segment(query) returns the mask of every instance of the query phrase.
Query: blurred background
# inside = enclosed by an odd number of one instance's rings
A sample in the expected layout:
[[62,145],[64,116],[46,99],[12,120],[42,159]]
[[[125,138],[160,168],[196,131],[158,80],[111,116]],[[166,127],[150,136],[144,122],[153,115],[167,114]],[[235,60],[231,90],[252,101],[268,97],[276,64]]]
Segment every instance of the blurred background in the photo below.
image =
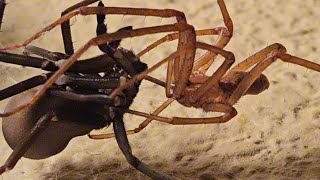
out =
[[[245,96],[235,106],[239,114],[226,124],[174,126],[153,121],[144,131],[129,137],[134,154],[152,167],[173,176],[183,179],[299,179],[320,179],[320,146],[318,142],[320,137],[320,74],[295,65],[282,62],[279,60],[267,69],[264,74],[269,78],[271,85],[268,90],[257,96]],[[267,1],[261,0],[226,0],[226,5],[234,24],[234,36],[225,49],[235,54],[237,63],[261,49],[275,42],[283,44],[291,54],[320,64],[319,34],[320,1],[314,0]],[[147,177],[134,169],[126,162],[114,139],[94,141],[85,136],[73,139],[62,153],[44,160],[34,160],[22,159],[12,171],[3,175],[2,179],[147,179]],[[62,11],[80,1],[76,0],[63,1],[43,0],[24,1],[20,0],[9,0],[7,6],[0,36],[0,45],[8,45],[22,42],[39,30],[59,18]],[[197,29],[202,29],[223,26],[223,21],[217,2],[213,0],[204,0],[197,2],[178,0],[139,1],[110,0],[102,2],[107,6],[111,6],[176,9],[184,12],[189,23]],[[164,89],[143,81],[139,94],[131,108],[149,113],[166,100]],[[151,17],[119,16],[111,15],[107,17],[108,31],[112,32],[122,27],[131,25],[135,28],[175,23],[175,18],[168,19]],[[72,18],[72,32],[75,48],[79,48],[91,38],[95,36],[96,20],[95,16],[78,17]],[[4,88],[42,72],[38,70],[0,63],[0,86]],[[60,27],[57,27],[31,44],[54,51],[64,52],[61,35]],[[205,113],[200,110],[183,107],[176,102],[162,113],[163,116],[204,117],[215,116],[215,113]],[[176,42],[171,42],[156,49],[142,57],[142,61],[151,66],[174,51],[176,47]],[[123,40],[122,46],[137,53],[149,44],[166,34],[159,34]],[[4,163],[12,151],[1,134],[0,139],[0,164]],[[125,122],[128,129],[136,128],[144,119],[130,115],[125,115]],[[164,66],[151,75],[164,80],[166,67]],[[82,58],[95,56],[102,53],[96,48],[91,48]],[[215,37],[207,36],[198,39],[211,44]],[[112,132],[112,127],[97,132],[99,133]],[[1,111],[5,106],[7,100],[1,102]],[[197,56],[201,56],[204,51],[197,51]],[[21,49],[14,51],[21,53]],[[217,61],[218,65],[223,61]]]

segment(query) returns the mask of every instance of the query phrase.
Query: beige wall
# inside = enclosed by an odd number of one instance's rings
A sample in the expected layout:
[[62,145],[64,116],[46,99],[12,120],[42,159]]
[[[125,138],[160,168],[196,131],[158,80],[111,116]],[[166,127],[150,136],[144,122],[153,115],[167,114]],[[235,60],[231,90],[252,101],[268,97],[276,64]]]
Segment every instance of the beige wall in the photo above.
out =
[[[225,124],[217,125],[173,126],[155,122],[139,134],[129,138],[134,153],[145,162],[162,171],[183,179],[196,178],[226,178],[230,177],[249,178],[265,177],[274,178],[286,177],[293,178],[320,178],[320,147],[319,143],[320,131],[320,78],[319,73],[279,61],[270,67],[265,73],[271,81],[271,88],[258,96],[249,96],[242,99],[236,105],[239,114],[231,121]],[[290,54],[301,57],[320,63],[320,29],[320,1],[314,0],[286,0],[226,0],[226,4],[234,23],[234,37],[226,48],[234,53],[238,62],[257,51],[275,42],[283,43]],[[40,161],[35,161],[24,159],[18,163],[17,167],[9,173],[3,175],[3,179],[36,179],[40,177],[46,179],[76,179],[135,178],[145,178],[142,174],[132,169],[125,161],[114,140],[93,141],[84,136],[73,140],[65,151],[54,157]],[[72,0],[67,1],[39,0],[28,1],[18,0],[11,0],[7,7],[0,42],[5,45],[21,42],[41,28],[57,19],[63,10],[78,1]],[[202,0],[197,2],[180,0],[140,1],[123,1],[109,0],[104,3],[109,6],[119,6],[153,8],[173,8],[185,12],[187,19],[196,29],[216,27],[224,25],[216,0]],[[145,81],[132,108],[150,112],[165,100],[164,91]],[[121,27],[131,25],[136,28],[171,23],[175,20],[146,17],[113,16],[107,19],[111,32]],[[72,20],[75,45],[78,48],[95,35],[95,17],[78,17]],[[40,72],[30,69],[0,64],[0,82],[2,88],[8,86]],[[32,44],[55,51],[63,51],[59,27],[47,33]],[[214,116],[215,114],[207,114],[195,109],[184,108],[176,103],[162,114],[166,116],[180,116],[193,117]],[[150,66],[173,51],[176,44],[171,43],[154,51],[142,58]],[[137,52],[150,43],[163,35],[127,39],[122,45]],[[4,140],[0,135],[0,163],[4,162],[11,152]],[[142,119],[128,115],[124,118],[128,128],[136,127]],[[164,67],[154,74],[153,76],[165,79]],[[93,49],[84,56],[89,57],[100,53],[97,49]],[[215,38],[207,37],[199,39],[211,43]]]

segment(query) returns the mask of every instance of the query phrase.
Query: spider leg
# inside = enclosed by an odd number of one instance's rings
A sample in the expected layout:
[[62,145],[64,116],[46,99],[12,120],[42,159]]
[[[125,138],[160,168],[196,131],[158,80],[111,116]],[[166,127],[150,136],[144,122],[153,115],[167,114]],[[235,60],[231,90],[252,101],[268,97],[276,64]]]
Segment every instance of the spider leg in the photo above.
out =
[[[113,57],[114,52],[118,47],[120,45],[121,39],[119,40],[115,40],[104,44],[98,45],[99,49],[107,54],[111,57]],[[107,24],[106,26],[105,21],[106,15],[104,14],[97,14],[97,23],[96,34],[97,36],[105,34],[107,34]],[[133,29],[132,26],[128,26],[126,27],[121,28],[117,31],[122,31],[131,30]],[[100,1],[98,5],[98,7],[104,7],[104,4]]]
[[246,59],[242,61],[230,70],[231,71],[245,71],[254,65],[262,61],[266,58],[267,58],[270,53],[273,52],[286,52],[286,48],[282,45],[278,43],[274,43],[274,44],[268,46],[259,51]]
[[[24,55],[22,55],[6,52],[0,52],[0,61],[3,62],[8,63],[25,66],[36,68],[39,68],[48,71],[55,71],[59,69],[59,67],[53,62],[49,60],[41,58]],[[108,69],[114,65],[114,60],[112,59],[107,55],[102,55],[95,57],[79,61],[78,61],[68,70],[69,72],[86,73],[97,73],[106,71]],[[54,54],[54,52],[47,51],[50,53],[48,54]],[[55,57],[59,57],[61,55],[59,55]]]
[[[90,76],[81,76],[68,73],[62,76],[61,77],[60,84],[64,84],[72,87],[74,86],[87,89],[115,89],[126,81],[126,78],[124,77],[112,77]],[[93,75],[95,74],[91,74],[89,75]]]
[[146,175],[154,179],[164,180],[165,179],[172,179],[172,178],[164,174],[162,174],[154,170],[153,170],[146,164],[141,161],[132,154],[132,152],[126,133],[125,127],[122,118],[118,118],[113,122],[115,137],[120,149],[124,155],[127,160],[129,164]]
[[4,89],[0,90],[0,101],[2,100],[10,97],[37,86],[45,83],[49,76],[49,74],[43,74],[45,75],[41,75],[35,76],[33,77],[18,83],[14,85]]
[[[263,55],[265,51],[260,51],[260,54],[254,55],[248,58],[249,59],[253,60],[246,63],[242,63],[237,70],[242,69],[247,69],[247,67],[255,61],[258,62],[258,64],[251,70],[247,76],[243,78],[231,96],[229,100],[229,104],[232,105],[236,103],[246,92],[254,82],[262,73],[262,72],[274,62],[278,59],[282,60],[282,61],[299,65],[307,68],[312,70],[320,72],[320,64],[315,63],[298,57],[293,56],[289,54],[285,53],[283,48],[279,49],[281,50],[275,50],[268,54],[267,57],[263,56]],[[254,60],[254,58],[258,59]],[[275,44],[278,46],[280,45]]]
[[[233,35],[233,24],[232,19],[231,19],[225,4],[224,0],[217,0],[220,10],[222,14],[224,23],[226,27],[219,28],[220,30],[219,35],[214,45],[215,46],[223,49],[228,43],[232,37]],[[194,67],[194,70],[196,70],[202,73],[203,74],[205,74],[212,64],[217,55],[218,54],[208,51],[210,52],[208,52],[197,60],[197,62]]]
[[17,163],[24,154],[29,148],[36,139],[45,128],[49,125],[51,120],[55,115],[52,111],[51,113],[46,114],[40,118],[33,128],[31,130],[29,134],[26,134],[25,138],[15,147],[12,153],[6,161],[4,165],[0,167],[0,175],[7,171],[11,170]]
[[40,68],[44,70],[50,71],[54,71],[58,69],[58,67],[52,62],[48,60],[41,58],[24,55],[22,55],[6,52],[0,52],[0,61],[2,62],[19,65],[37,68]]
[[[132,130],[127,130],[126,133],[128,135],[136,134],[140,132],[142,130],[148,125],[149,125],[152,120],[153,119],[148,118],[142,122],[138,127]],[[102,139],[106,139],[115,137],[115,134],[113,133],[108,133],[106,134],[88,134],[89,138],[97,140]],[[160,113],[174,101],[174,99],[167,99],[167,101],[165,102],[154,111],[151,115],[153,115],[155,116],[159,114]]]
[[[74,53],[74,49],[73,44],[71,33],[70,25],[70,21],[69,19],[61,23],[61,29],[63,40],[65,51],[66,54],[71,55]],[[87,6],[96,2],[100,0],[84,0],[68,8],[61,13],[61,17],[67,14],[72,11],[84,6]]]
[[[218,54],[214,53],[215,52],[208,51],[198,59],[196,61],[194,65],[193,71],[197,71],[201,73],[201,74],[205,74],[213,63]],[[223,28],[217,28],[218,34],[219,32],[218,37],[215,43],[214,42],[214,46],[218,47],[222,49],[225,47],[230,40],[232,36],[228,30],[226,28],[222,27]]]
[[68,56],[65,54],[58,52],[52,52],[42,48],[31,45],[27,45],[24,50],[23,53],[24,55],[28,55],[33,54],[39,56],[48,60],[55,61],[61,60],[62,59],[66,59]]
[[[105,14],[98,14],[96,15],[97,19],[97,23],[96,34],[97,36],[105,34],[107,34],[107,25],[103,22],[105,22]],[[103,52],[107,54],[111,57],[113,57],[114,50],[113,48],[109,46],[109,43],[105,43],[105,44],[98,45],[99,49]],[[104,5],[101,1],[98,3],[98,7],[104,7]],[[121,41],[120,39],[119,41]],[[120,42],[119,43],[120,45]]]
[[[168,34],[154,42],[138,53],[137,52],[137,57],[141,57],[152,50],[153,49],[157,47],[166,42],[170,42],[178,39],[179,37],[179,33],[171,33],[169,34]],[[198,30],[195,31],[196,35],[197,36],[214,35],[219,35],[220,29],[222,28],[214,28],[210,29],[206,29]]]
[[[19,48],[25,46],[29,44],[33,41],[42,36],[46,32],[51,30],[57,26],[66,22],[71,18],[77,15],[88,16],[86,15],[103,14],[113,14],[128,15],[145,16],[149,16],[162,17],[167,18],[176,17],[178,23],[186,23],[186,19],[184,13],[176,10],[170,9],[157,9],[135,8],[111,7],[82,7],[83,5],[87,5],[87,3],[99,1],[97,0],[85,0],[67,9],[60,18],[55,21],[42,29],[26,40],[21,44],[15,44],[8,46],[0,48],[0,50],[11,50]],[[186,41],[186,35],[181,35],[178,41]],[[67,35],[65,36],[71,37],[71,33],[62,33]],[[70,25],[68,23],[68,29],[70,29]],[[72,42],[70,37],[70,41],[72,45]],[[113,40],[119,40],[119,38]],[[69,55],[71,53],[65,53]],[[71,49],[68,50],[71,51]],[[72,50],[73,52],[73,47]]]
[[3,22],[3,18],[5,9],[5,7],[7,4],[5,0],[0,0],[0,29],[1,31],[1,26]]
[[142,112],[131,110],[127,110],[128,113],[152,119],[158,121],[174,125],[203,124],[204,124],[225,123],[237,115],[237,112],[235,108],[229,105],[225,104],[216,103],[214,104],[208,104],[204,107],[206,111],[211,112],[219,112],[226,113],[223,115],[218,117],[200,118],[188,118],[176,117],[170,118],[159,116],[157,116],[149,114]]
[[110,99],[107,95],[101,94],[89,94],[87,95],[83,94],[79,94],[71,92],[60,90],[49,90],[48,93],[50,95],[58,97],[62,97],[62,98],[71,100],[79,102],[91,102],[98,103],[106,105],[115,106],[120,106],[124,104],[125,103],[125,99],[124,99],[119,96],[116,97],[118,98]]
[[217,0],[219,7],[223,17],[224,23],[228,31],[231,35],[232,37],[233,33],[233,23],[231,18],[226,7],[224,0]]

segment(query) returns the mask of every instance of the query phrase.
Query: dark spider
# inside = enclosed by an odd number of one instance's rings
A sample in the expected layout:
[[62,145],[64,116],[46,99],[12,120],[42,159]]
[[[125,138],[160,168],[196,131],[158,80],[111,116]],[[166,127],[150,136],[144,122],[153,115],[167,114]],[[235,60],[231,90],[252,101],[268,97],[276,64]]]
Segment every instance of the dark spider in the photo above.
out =
[[[3,118],[3,131],[6,141],[13,150],[13,152],[7,160],[4,165],[0,167],[0,174],[13,168],[22,156],[31,159],[43,159],[54,155],[62,151],[73,137],[79,136],[87,134],[94,129],[99,129],[108,126],[113,123],[115,135],[116,139],[121,150],[130,164],[137,169],[147,175],[155,179],[169,179],[169,177],[161,174],[149,168],[148,166],[132,155],[123,121],[123,116],[133,101],[139,90],[140,81],[133,86],[127,89],[116,98],[110,99],[109,94],[116,88],[135,75],[144,71],[147,69],[147,65],[139,60],[133,52],[119,47],[121,39],[104,44],[98,46],[105,54],[99,56],[81,61],[75,64],[54,83],[45,94],[34,104],[12,115]],[[0,100],[13,96],[4,111],[9,111],[18,105],[22,104],[36,94],[41,87],[70,55],[66,47],[67,54],[52,52],[33,46],[27,46],[25,49],[25,55],[21,55],[5,52],[0,52],[0,61],[9,63],[38,68],[51,72],[41,75],[33,77],[0,91]],[[105,15],[97,15],[97,35],[107,34],[107,27],[104,25]],[[82,2],[70,8],[71,10],[81,6],[89,5]],[[129,26],[118,30],[118,32],[133,29]],[[30,56],[28,54],[34,54],[43,58]],[[101,1],[98,6],[104,6]],[[102,71],[104,75],[100,75]],[[90,4],[95,1],[90,1]],[[66,46],[66,39],[64,43]]]

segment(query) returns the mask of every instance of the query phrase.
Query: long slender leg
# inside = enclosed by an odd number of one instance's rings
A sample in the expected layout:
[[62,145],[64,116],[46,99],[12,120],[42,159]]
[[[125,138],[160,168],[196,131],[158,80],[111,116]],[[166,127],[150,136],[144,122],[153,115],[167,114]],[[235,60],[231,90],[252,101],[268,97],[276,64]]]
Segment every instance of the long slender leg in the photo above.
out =
[[[72,39],[70,25],[70,21],[69,19],[62,23],[61,24],[61,29],[65,51],[66,54],[71,55],[74,53],[74,49]],[[70,7],[61,13],[61,16],[63,16],[74,10],[84,6],[87,6],[96,2],[100,0],[84,0]]]
[[[0,61],[3,62],[8,63],[25,66],[37,68],[40,68],[47,71],[55,71],[59,69],[59,68],[54,62],[41,58],[23,55],[16,54],[7,52],[0,52]],[[106,55],[101,55],[96,57],[79,61],[78,61],[68,70],[69,72],[88,73],[97,73],[106,71],[109,67],[113,67],[115,61]]]
[[[135,8],[110,7],[81,7],[64,15],[52,23],[42,29],[26,40],[21,44],[15,44],[8,46],[0,48],[0,50],[11,50],[19,48],[25,46],[29,44],[36,39],[40,37],[46,32],[51,30],[57,26],[67,21],[71,18],[77,15],[83,15],[81,16],[100,14],[115,14],[126,15],[149,16],[161,17],[165,18],[176,17],[177,21],[183,24],[187,22],[186,21],[184,13],[176,10],[170,9],[163,9],[165,10],[157,9]],[[180,41],[182,41],[183,37],[179,37]],[[117,38],[119,39],[115,39],[113,40],[118,40],[122,38]]]
[[236,109],[229,105],[216,103],[217,104],[208,104],[204,107],[206,111],[215,112],[219,112],[226,113],[223,115],[218,117],[200,118],[187,118],[177,117],[169,118],[158,116],[153,115],[142,112],[131,110],[127,110],[127,112],[135,115],[144,117],[152,119],[158,121],[171,124],[173,125],[202,124],[224,123],[228,121],[237,115],[237,113]]
[[26,135],[24,139],[15,147],[12,153],[6,161],[4,165],[0,167],[0,175],[7,171],[11,170],[16,164],[24,154],[29,148],[36,139],[45,128],[49,125],[50,121],[55,115],[53,112],[49,112],[51,113],[46,114],[39,119],[35,126],[31,129],[30,133]]
[[130,165],[153,179],[163,180],[166,179],[172,179],[172,178],[164,174],[162,174],[156,171],[151,169],[148,165],[142,162],[132,154],[132,152],[126,133],[125,127],[122,118],[118,118],[120,119],[117,119],[113,122],[115,137],[120,149],[124,155]]
[[[232,37],[233,35],[233,24],[229,14],[226,7],[224,0],[217,0],[219,7],[223,17],[224,23],[226,27],[227,28],[221,28],[220,31],[219,36],[214,46],[216,46],[223,49],[228,43]],[[214,59],[218,55],[212,52],[207,52],[206,54],[199,59],[197,64],[195,64],[194,69],[195,70],[197,70],[203,74],[205,74],[214,61]]]
[[[109,43],[102,44],[98,46],[101,51],[106,53],[107,54],[111,57],[113,57],[115,49],[117,49],[120,44],[121,40],[114,40],[116,41],[107,42]],[[104,14],[97,14],[97,25],[96,32],[97,36],[105,34],[107,34],[107,24],[106,26],[105,21],[106,15]],[[126,27],[121,28],[117,31],[128,31],[133,29],[133,27],[132,26],[128,26]],[[98,5],[98,7],[104,7],[104,4],[100,1]]]
[[156,78],[149,76],[148,76],[144,79],[147,80],[153,83],[165,88],[166,87],[166,83]]
[[1,29],[1,25],[2,27],[4,13],[6,4],[6,1],[4,0],[0,0],[0,31]]
[[67,75],[63,75],[63,78],[61,78],[60,84],[65,84],[71,86],[75,86],[87,89],[115,89],[126,81],[126,78],[124,77],[103,77],[99,76],[99,77],[82,76],[70,74],[65,74]]
[[43,74],[45,75],[41,75],[33,77],[18,83],[14,85],[4,89],[0,90],[0,101],[4,99],[8,98],[12,96],[20,93],[27,90],[37,86],[45,83],[48,78],[48,74]]
[[7,52],[0,52],[0,61],[3,62],[8,63],[25,66],[37,68],[40,68],[44,70],[53,71],[57,70],[59,68],[52,62],[42,58],[34,57],[23,55],[15,54]]
[[320,72],[320,64],[314,63],[298,57],[296,57],[280,51],[276,52],[272,52],[262,61],[257,64],[249,73],[239,84],[231,96],[229,100],[229,104],[232,105],[236,103],[246,92],[249,88],[254,82],[262,73],[262,72],[274,62],[278,59],[282,60],[282,61],[295,64]]
[[23,54],[26,55],[28,55],[33,54],[44,58],[48,60],[55,61],[61,60],[62,59],[66,59],[68,56],[62,53],[58,52],[52,52],[42,48],[31,45],[27,45],[24,50]]
[[[140,57],[151,51],[153,49],[157,47],[166,42],[170,42],[178,39],[179,37],[179,33],[170,33],[161,38],[149,45],[144,49],[137,53],[137,57]],[[195,31],[197,37],[198,36],[214,35],[218,35],[220,30],[220,28],[214,28],[210,29],[206,29],[198,30]]]
[[62,98],[80,102],[91,102],[100,103],[105,105],[116,106],[120,106],[125,104],[125,100],[119,96],[113,99],[110,99],[107,95],[101,94],[89,94],[87,95],[83,94],[79,94],[71,92],[58,90],[49,90],[48,93],[53,96],[60,97],[64,97]]
[[242,61],[230,70],[231,71],[245,71],[254,65],[260,62],[266,58],[272,52],[286,52],[286,48],[282,45],[278,43],[274,43],[274,44],[268,46],[254,54],[246,59]]
[[[153,119],[148,118],[142,122],[139,126],[139,127],[132,130],[127,130],[126,133],[128,135],[136,134],[143,130],[143,129],[149,125],[152,120]],[[113,133],[109,133],[107,134],[88,134],[89,138],[97,140],[100,139],[106,139],[115,137],[115,134]],[[152,115],[156,116],[157,115],[160,113],[174,101],[174,99],[169,99],[165,102],[159,107],[150,115]]]

